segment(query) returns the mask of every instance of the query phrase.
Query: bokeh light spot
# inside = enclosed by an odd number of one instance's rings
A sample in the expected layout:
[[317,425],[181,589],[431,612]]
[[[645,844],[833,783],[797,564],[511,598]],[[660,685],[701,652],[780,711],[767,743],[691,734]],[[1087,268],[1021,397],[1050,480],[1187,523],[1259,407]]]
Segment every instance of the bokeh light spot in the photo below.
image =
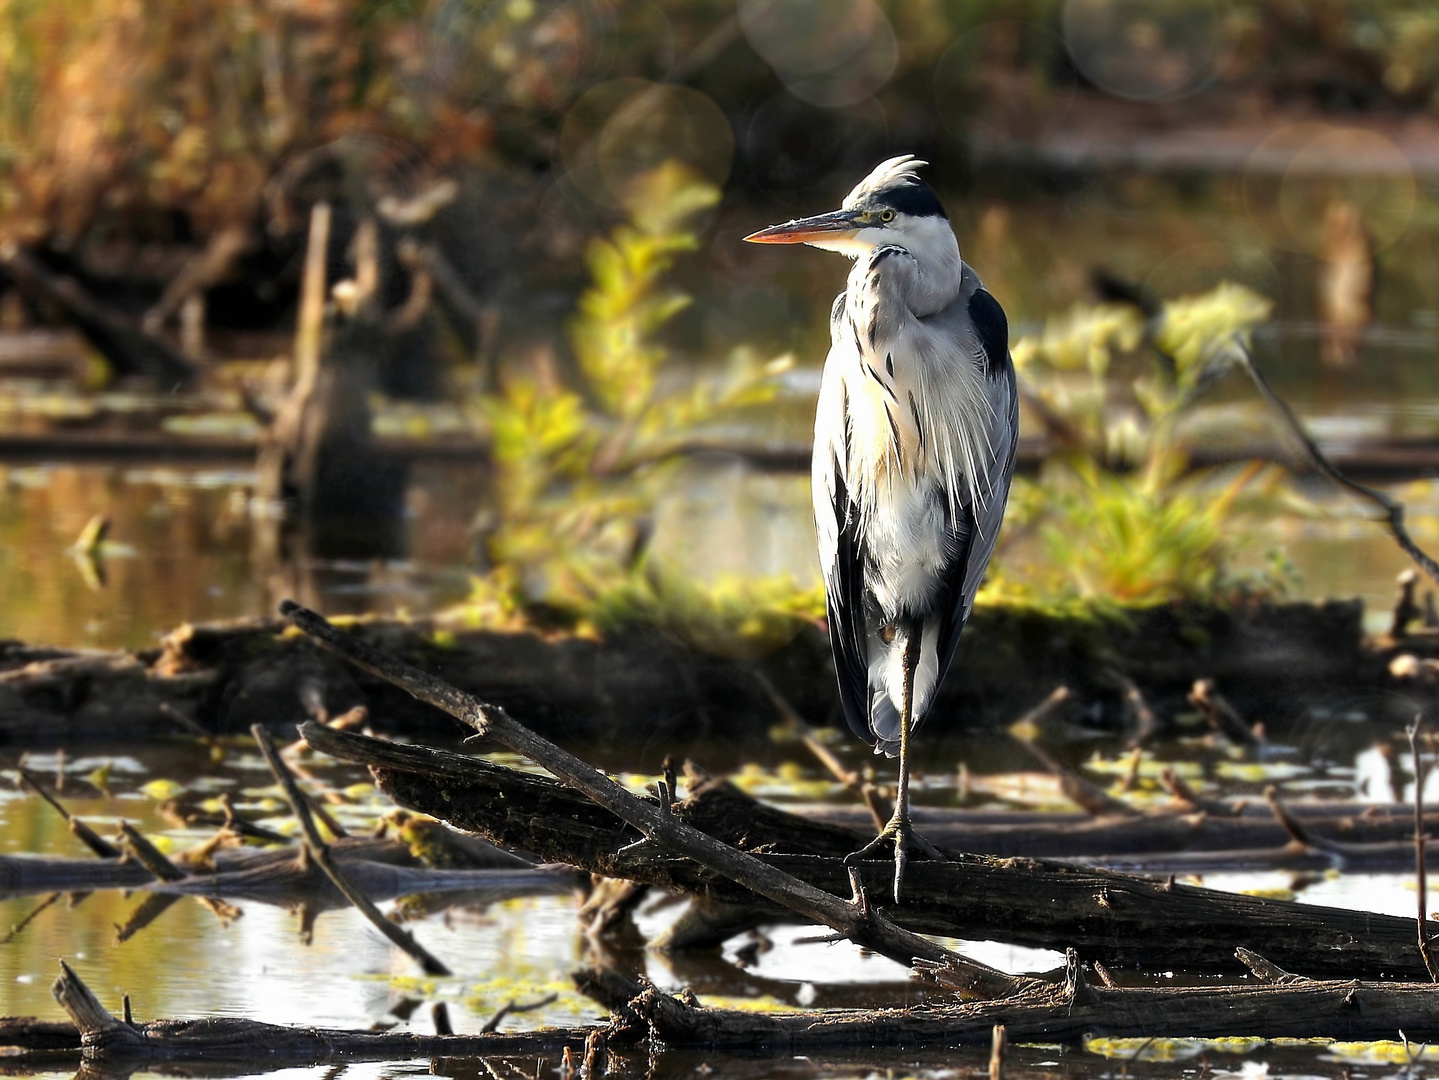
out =
[[737,11],[741,27],[754,50],[769,63],[793,95],[813,104],[828,107],[841,107],[856,104],[873,95],[891,79],[898,62],[898,43],[888,18],[872,0],[740,0]]
[[1226,24],[1230,6],[1223,0],[1185,0],[1184,4],[1157,0],[1066,0],[1062,18],[1064,38],[1074,65],[1094,84],[1114,96],[1147,101],[1171,100],[1194,93],[1213,80],[1228,55]]
[[1375,252],[1389,246],[1403,235],[1413,218],[1418,194],[1413,168],[1403,151],[1382,134],[1371,130],[1308,122],[1282,127],[1267,137],[1250,155],[1241,182],[1241,197],[1250,220],[1269,242],[1282,249],[1322,255],[1326,214],[1331,205],[1346,204],[1356,209]]
[[710,97],[689,87],[621,78],[591,88],[572,106],[560,130],[560,150],[569,180],[586,196],[600,205],[615,206],[634,177],[670,159],[684,164],[717,185],[727,180],[733,161],[734,137],[727,118]]

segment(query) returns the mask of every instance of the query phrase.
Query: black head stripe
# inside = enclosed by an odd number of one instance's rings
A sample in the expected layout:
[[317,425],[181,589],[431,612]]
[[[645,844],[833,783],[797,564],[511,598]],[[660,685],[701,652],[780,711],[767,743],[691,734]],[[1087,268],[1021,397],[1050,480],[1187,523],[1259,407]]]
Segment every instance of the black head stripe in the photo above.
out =
[[939,199],[928,185],[922,182],[911,180],[882,189],[874,195],[874,202],[877,206],[892,208],[897,212],[916,217],[938,216],[947,220],[947,215]]

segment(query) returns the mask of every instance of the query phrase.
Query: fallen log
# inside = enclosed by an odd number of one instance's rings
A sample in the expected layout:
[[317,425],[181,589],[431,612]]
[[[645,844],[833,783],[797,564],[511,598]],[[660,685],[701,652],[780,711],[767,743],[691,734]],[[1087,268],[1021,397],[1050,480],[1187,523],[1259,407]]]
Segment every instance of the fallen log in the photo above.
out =
[[[1071,687],[1073,708],[1115,730],[1125,727],[1128,708],[1112,676],[1117,666],[1160,717],[1189,711],[1185,698],[1198,678],[1214,678],[1235,707],[1248,715],[1302,718],[1340,698],[1374,703],[1370,719],[1402,725],[1439,690],[1390,672],[1398,646],[1362,635],[1362,609],[1356,602],[1220,609],[1178,605],[1132,612],[1111,620],[1008,607],[983,607],[972,617],[976,632],[963,640],[965,679],[948,680],[939,693],[925,754],[952,765],[940,739],[959,730],[953,719],[963,717],[966,731],[1006,726],[1059,681]],[[568,741],[644,737],[678,749],[721,732],[727,741],[766,743],[777,711],[758,674],[782,692],[797,714],[815,720],[835,714],[835,685],[828,641],[818,629],[803,625],[789,643],[762,658],[734,659],[692,648],[649,626],[617,628],[601,639],[469,628],[462,619],[404,623],[380,619],[356,623],[353,632],[532,722],[536,731]],[[272,620],[251,620],[183,626],[167,636],[161,649],[134,653],[44,650],[0,643],[0,739],[34,744],[97,737],[146,738],[175,731],[181,714],[206,731],[238,733],[254,723],[287,724],[306,715],[294,689],[303,682],[318,686],[331,715],[364,704],[375,721],[412,736],[451,737],[451,721],[375,677],[346,670]],[[1439,654],[1439,634],[1412,634],[1402,648],[1419,657]],[[1271,739],[1286,735],[1271,722]]]
[[608,1026],[502,1034],[440,1035],[288,1027],[235,1018],[135,1022],[114,1018],[64,961],[52,991],[73,1022],[70,1031],[24,1019],[0,1021],[0,1037],[27,1049],[55,1051],[68,1035],[88,1063],[116,1065],[149,1061],[262,1064],[268,1068],[329,1062],[400,1060],[427,1057],[498,1057],[579,1049],[593,1038],[624,1047],[652,1034],[673,1048],[703,1048],[714,1051],[800,1054],[857,1047],[959,1047],[988,1045],[995,1025],[1003,1024],[1011,1041],[1075,1042],[1088,1036],[1380,1040],[1402,1033],[1411,1041],[1439,1040],[1439,985],[1311,980],[1286,974],[1258,985],[1118,988],[1088,984],[1072,958],[1066,982],[1000,1000],[979,1002],[931,1001],[903,1009],[822,1011],[775,1014],[704,1007],[691,994],[671,995],[612,971],[583,969],[575,973],[576,986],[613,1010]]
[[1116,988],[1088,984],[1074,964],[1065,984],[1035,988],[1015,998],[961,1003],[932,1001],[904,1009],[773,1014],[705,1007],[610,972],[582,971],[575,978],[585,991],[612,1002],[638,990],[617,1008],[617,1015],[651,1027],[658,1037],[670,1046],[701,1046],[717,1050],[799,1054],[855,1045],[907,1047],[988,1045],[995,1025],[1004,1024],[1009,1041],[1073,1042],[1092,1034],[1119,1037],[1390,1039],[1401,1030],[1410,1040],[1429,1041],[1439,1036],[1439,986],[1428,984],[1296,979],[1259,985]]
[[[967,811],[927,807],[912,808],[915,824],[925,837],[941,848],[1006,857],[1056,858],[1091,866],[1153,875],[1194,874],[1242,869],[1328,870],[1343,869],[1377,872],[1406,872],[1413,868],[1412,807],[1397,805],[1365,807],[1287,804],[1287,809],[1303,822],[1314,844],[1295,844],[1287,829],[1262,805],[1263,816],[1225,816],[1179,808],[1122,817],[1029,813],[1002,815],[998,822]],[[860,831],[868,824],[868,812],[861,808],[804,805],[793,810],[798,817]],[[1439,841],[1430,844],[1429,858],[1439,860]]]
[[[1239,972],[1235,949],[1260,947],[1280,964],[1335,977],[1394,978],[1428,977],[1414,944],[1413,920],[1222,892],[1048,862],[947,852],[948,862],[917,861],[909,865],[905,903],[882,910],[908,930],[966,939],[989,939],[1058,951],[1073,946],[1085,961],[1155,970]],[[385,742],[308,723],[300,730],[311,746],[339,758],[369,765],[381,790],[400,803],[505,846],[532,851],[544,859],[697,895],[712,902],[750,907],[758,921],[789,917],[779,908],[690,861],[650,849],[623,850],[637,835],[624,821],[553,780],[521,773],[463,755]],[[823,890],[843,890],[849,878],[841,858],[856,847],[861,834],[760,804],[725,782],[698,782],[671,808],[675,817]]]
[[[203,1061],[206,1065],[232,1063],[260,1063],[267,1069],[351,1061],[405,1060],[442,1055],[472,1057],[535,1054],[582,1047],[591,1029],[560,1029],[515,1033],[490,1033],[478,1035],[427,1035],[418,1033],[372,1032],[282,1026],[238,1018],[168,1019],[136,1023],[114,1017],[65,962],[61,960],[61,973],[51,990],[71,1020],[75,1041],[86,1061],[113,1063]],[[21,1022],[11,1021],[9,1030],[0,1027],[0,1035],[18,1040],[27,1037]],[[53,1029],[38,1033],[52,1051],[58,1039]]]
[[347,660],[447,713],[484,736],[537,763],[563,783],[641,832],[650,845],[673,856],[682,856],[801,917],[827,926],[854,943],[906,964],[918,958],[944,963],[949,969],[968,972],[967,991],[977,996],[1000,997],[1034,980],[1013,976],[968,959],[924,937],[901,928],[871,905],[856,870],[845,875],[851,899],[842,899],[843,892],[816,887],[683,822],[674,812],[667,792],[658,806],[638,797],[589,764],[525,728],[506,713],[385,652],[340,631],[315,612],[287,600],[279,608],[304,633]]

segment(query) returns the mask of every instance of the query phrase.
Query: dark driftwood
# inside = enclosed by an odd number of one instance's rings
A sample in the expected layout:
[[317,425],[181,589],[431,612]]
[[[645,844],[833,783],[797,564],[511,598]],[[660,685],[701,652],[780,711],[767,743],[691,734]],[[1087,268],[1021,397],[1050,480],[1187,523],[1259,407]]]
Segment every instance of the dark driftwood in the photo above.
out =
[[[1161,813],[1098,818],[1082,814],[1055,814],[1019,811],[998,813],[919,806],[911,810],[917,826],[937,846],[979,854],[1044,858],[1091,858],[1099,862],[1106,856],[1148,855],[1161,852],[1240,852],[1282,848],[1292,838],[1267,807],[1260,803],[1230,812],[1199,812],[1181,807]],[[1287,804],[1287,810],[1319,840],[1352,845],[1404,845],[1408,862],[1394,864],[1401,871],[1412,862],[1412,807],[1399,804],[1372,805],[1313,803]],[[797,816],[858,831],[869,826],[869,816],[865,808],[842,806],[805,806],[794,809]]]
[[[574,978],[581,989],[610,1007],[614,1015],[607,1027],[469,1036],[363,1032],[287,1027],[229,1018],[128,1023],[112,1016],[66,964],[52,991],[73,1022],[69,1037],[89,1063],[123,1064],[149,1061],[262,1062],[269,1067],[362,1060],[395,1060],[436,1056],[492,1057],[580,1048],[592,1039],[618,1046],[631,1045],[653,1034],[670,1046],[729,1051],[804,1053],[848,1047],[987,1046],[995,1025],[1004,1024],[1009,1040],[1075,1041],[1087,1035],[1138,1036],[1389,1039],[1401,1031],[1411,1040],[1427,1042],[1439,1038],[1439,988],[1432,985],[1309,980],[1278,972],[1274,982],[1232,987],[1113,988],[1088,985],[1072,962],[1065,984],[1038,988],[1004,1000],[966,1003],[928,1002],[906,1009],[778,1014],[707,1008],[685,995],[673,996],[610,971],[582,970]],[[14,1020],[0,1022],[0,1036],[28,1049],[61,1049],[67,1033],[57,1026]]]
[[[949,853],[951,862],[912,862],[907,879],[913,889],[902,906],[884,909],[896,922],[919,932],[1061,950],[1072,945],[1085,960],[1155,969],[1236,971],[1235,948],[1259,948],[1281,965],[1320,974],[1372,978],[1425,976],[1410,920],[1219,892],[1053,863]],[[780,910],[691,862],[652,851],[619,851],[637,835],[625,823],[558,783],[455,754],[382,742],[309,724],[302,729],[311,746],[338,757],[371,765],[381,789],[398,801],[494,841],[611,877],[626,877],[756,909],[756,916],[774,918]],[[688,796],[673,806],[675,816],[715,837],[751,851],[770,864],[823,889],[843,889],[848,878],[839,859],[855,847],[857,833],[760,805],[726,783],[691,784]]]
[[154,380],[167,391],[179,384],[189,384],[199,375],[200,367],[157,334],[152,334],[120,313],[110,310],[93,298],[72,278],[56,274],[30,252],[12,245],[0,248],[0,269],[29,300],[61,309],[68,319],[112,364],[120,375],[141,375]]
[[[978,996],[992,997],[1010,993],[1034,980],[1012,976],[962,957],[928,939],[899,927],[869,904],[856,872],[849,872],[840,887],[819,888],[684,823],[667,805],[659,806],[638,797],[579,758],[529,731],[505,713],[390,655],[341,632],[316,613],[287,601],[280,608],[301,630],[345,658],[449,713],[481,734],[536,762],[565,784],[642,832],[658,851],[684,857],[801,917],[827,926],[853,942],[906,964],[917,958],[931,960],[968,973],[968,990]],[[301,728],[307,739],[319,726],[312,723]],[[852,900],[840,899],[849,890]]]
[[[1390,674],[1394,645],[1364,640],[1358,604],[1299,605],[1224,611],[1176,606],[1129,613],[1130,625],[1072,619],[1032,610],[981,609],[961,645],[963,677],[945,682],[925,737],[927,752],[958,728],[1006,726],[1062,681],[1072,689],[1074,705],[1117,729],[1127,723],[1126,705],[1112,674],[1117,665],[1160,717],[1191,709],[1184,701],[1196,678],[1212,678],[1243,714],[1302,718],[1308,705],[1330,705],[1337,696],[1376,703],[1374,718],[1402,726],[1437,690]],[[817,628],[805,628],[785,647],[753,661],[706,655],[650,628],[614,630],[605,640],[454,628],[443,642],[435,639],[436,624],[377,621],[359,623],[353,632],[532,722],[539,732],[567,740],[637,738],[679,749],[710,736],[763,742],[776,719],[776,706],[755,672],[765,675],[800,715],[816,722],[835,715],[835,685],[828,641]],[[28,744],[99,736],[144,738],[181,729],[178,713],[208,731],[239,733],[257,721],[273,727],[304,718],[295,687],[317,686],[331,715],[365,704],[376,722],[414,736],[453,737],[452,721],[380,680],[349,669],[265,619],[185,627],[168,636],[161,651],[85,653],[0,644],[0,737]],[[1439,654],[1439,635],[1414,634],[1403,645],[1420,657]]]
[[[1426,984],[1298,980],[1254,986],[1111,989],[1087,984],[1074,971],[1066,985],[1035,989],[1017,998],[959,1004],[930,1002],[902,1010],[776,1014],[704,1008],[646,986],[616,1011],[638,1026],[649,1025],[667,1045],[798,1054],[840,1046],[988,1046],[994,1025],[1004,1024],[1009,1041],[1074,1041],[1087,1035],[1134,1036],[1391,1039],[1401,1030],[1412,1040],[1429,1041],[1439,1036],[1439,988]],[[588,971],[576,976],[582,986],[602,999],[621,997],[635,985],[613,974]]]
[[[236,1018],[172,1019],[130,1024],[112,1015],[62,960],[62,971],[51,990],[73,1023],[74,1040],[87,1060],[114,1063],[153,1061],[238,1062],[261,1062],[268,1068],[364,1060],[402,1060],[441,1055],[469,1057],[543,1053],[583,1045],[589,1029],[467,1035],[432,1035],[289,1027]],[[46,1031],[47,1049],[56,1049],[57,1033]],[[12,1037],[18,1041],[26,1033],[12,1020]]]

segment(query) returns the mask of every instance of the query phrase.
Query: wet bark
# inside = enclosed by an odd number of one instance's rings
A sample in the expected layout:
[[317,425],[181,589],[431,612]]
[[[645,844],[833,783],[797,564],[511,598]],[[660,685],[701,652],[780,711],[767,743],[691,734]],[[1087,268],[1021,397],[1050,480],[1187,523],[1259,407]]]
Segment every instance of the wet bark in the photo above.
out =
[[[1156,970],[1239,972],[1235,948],[1258,948],[1284,966],[1337,977],[1427,977],[1415,946],[1413,920],[1226,893],[1055,863],[950,852],[946,863],[910,862],[904,904],[882,910],[910,931],[970,939],[989,939],[1058,951],[1073,946],[1085,961]],[[345,759],[370,765],[380,788],[397,801],[505,846],[533,851],[543,859],[698,895],[712,902],[750,907],[758,921],[792,916],[690,860],[651,850],[621,851],[639,835],[622,820],[554,780],[515,772],[490,763],[421,747],[401,746],[307,724],[303,730],[312,747]],[[847,894],[849,880],[841,858],[858,847],[862,834],[759,804],[727,783],[700,783],[672,807],[675,817],[820,889]],[[882,884],[888,863],[868,864],[865,877]]]
[[[1348,1040],[1390,1039],[1401,1030],[1410,1041],[1429,1042],[1439,1037],[1439,987],[1432,985],[1310,980],[1292,977],[1273,983],[1226,987],[1113,988],[1088,985],[1073,968],[1068,982],[1002,1000],[965,1003],[931,1001],[905,1009],[804,1012],[778,1015],[705,1007],[686,995],[674,996],[611,971],[581,970],[575,976],[578,987],[613,1009],[609,1026],[507,1034],[431,1035],[287,1027],[234,1018],[128,1022],[112,1016],[64,962],[52,991],[73,1022],[71,1049],[78,1046],[86,1063],[119,1065],[149,1061],[263,1062],[269,1067],[360,1060],[394,1060],[438,1056],[488,1057],[581,1048],[590,1041],[617,1046],[633,1045],[652,1034],[670,1047],[795,1054],[856,1047],[952,1047],[988,1045],[995,1025],[1004,1024],[1010,1041],[1074,1042],[1087,1036],[1321,1038]],[[0,1035],[27,1049],[57,1049],[67,1034],[59,1027],[22,1019],[0,1022]]]
[[[1300,980],[1281,984],[1221,987],[1107,988],[1075,980],[1065,985],[1036,990],[1017,998],[969,1003],[929,1002],[908,1009],[780,1014],[705,1008],[645,986],[618,1011],[648,1025],[669,1045],[798,1054],[835,1047],[863,1045],[904,1046],[988,1046],[994,1025],[1004,1024],[1009,1040],[1075,1041],[1089,1035],[1163,1037],[1218,1037],[1392,1039],[1400,1029],[1412,1040],[1427,1041],[1439,1035],[1439,987],[1430,984]],[[633,988],[629,982],[610,973],[583,972],[576,978],[600,997]]]

